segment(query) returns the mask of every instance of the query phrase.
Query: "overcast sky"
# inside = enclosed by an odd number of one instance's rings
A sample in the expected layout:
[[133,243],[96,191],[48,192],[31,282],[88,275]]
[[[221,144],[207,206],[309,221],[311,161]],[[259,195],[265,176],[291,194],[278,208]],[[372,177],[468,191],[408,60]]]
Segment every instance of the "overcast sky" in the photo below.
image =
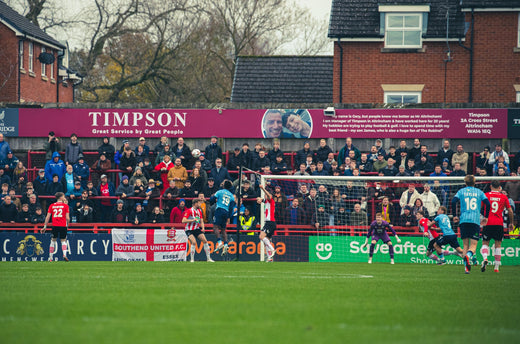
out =
[[306,7],[310,9],[315,16],[319,18],[329,18],[331,8],[332,0],[297,0],[297,2]]

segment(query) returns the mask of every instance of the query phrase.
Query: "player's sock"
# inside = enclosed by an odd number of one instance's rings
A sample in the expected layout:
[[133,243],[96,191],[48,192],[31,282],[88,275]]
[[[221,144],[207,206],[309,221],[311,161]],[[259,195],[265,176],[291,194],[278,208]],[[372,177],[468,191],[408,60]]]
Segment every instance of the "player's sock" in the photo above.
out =
[[444,250],[443,252],[442,250],[442,254],[445,256],[454,255],[458,255],[458,253],[456,252],[452,252],[447,250]]
[[370,247],[369,252],[369,256],[372,257],[373,257],[375,246],[375,244],[371,244]]
[[194,260],[195,250],[195,245],[191,245],[190,250],[190,256],[191,260]]
[[394,250],[393,245],[388,245],[389,249],[389,254],[391,259],[394,259]]
[[499,270],[499,266],[501,265],[501,256],[500,251],[499,253],[494,255],[495,261],[494,266],[494,270],[497,271]]
[[481,253],[483,258],[483,260],[487,260],[488,259],[489,251],[489,246],[487,245],[483,245],[481,249]]
[[274,249],[272,245],[271,244],[271,243],[267,237],[264,237],[262,240],[264,244],[268,249],[271,253]]
[[439,254],[438,255],[439,259],[442,260],[444,259],[444,255],[445,254],[441,253]]
[[439,258],[435,255],[433,254],[431,254],[427,256],[429,257],[427,258],[433,259],[431,260],[437,261],[438,259]]
[[67,244],[66,242],[62,242],[62,248],[63,256],[66,257],[67,249]]
[[204,249],[204,250],[206,254],[207,258],[210,258],[210,250],[209,245],[210,244],[206,243],[203,245]]
[[55,242],[51,240],[51,241],[49,249],[49,259],[52,260],[53,258],[53,256],[55,252]]

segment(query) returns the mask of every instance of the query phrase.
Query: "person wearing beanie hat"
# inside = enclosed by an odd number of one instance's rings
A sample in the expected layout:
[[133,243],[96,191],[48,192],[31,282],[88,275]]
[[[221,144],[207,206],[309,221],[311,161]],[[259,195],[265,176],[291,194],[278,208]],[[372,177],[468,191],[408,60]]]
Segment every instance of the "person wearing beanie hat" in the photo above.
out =
[[102,144],[98,147],[97,152],[98,150],[99,155],[104,154],[108,160],[112,161],[114,158],[115,151],[115,147],[112,145],[110,143],[109,137],[106,136],[102,138]]
[[135,208],[131,213],[129,217],[129,222],[130,222],[135,225],[139,225],[144,223],[147,222],[147,214],[143,207],[141,203],[135,203]]
[[82,188],[86,188],[86,186],[87,182],[90,177],[90,169],[86,162],[85,161],[84,156],[81,152],[78,156],[78,160],[73,166],[73,171],[76,176],[80,180]]
[[126,208],[131,208],[133,203],[133,201],[129,200],[128,197],[133,197],[134,195],[134,189],[133,185],[130,185],[128,176],[124,175],[125,176],[122,176],[120,185],[117,188],[114,194],[124,200]]
[[205,156],[205,157],[210,163],[212,167],[215,167],[215,162],[217,158],[218,158],[222,159],[223,155],[221,147],[219,146],[217,142],[218,140],[217,136],[212,136],[210,140],[210,144],[206,146],[204,150]]

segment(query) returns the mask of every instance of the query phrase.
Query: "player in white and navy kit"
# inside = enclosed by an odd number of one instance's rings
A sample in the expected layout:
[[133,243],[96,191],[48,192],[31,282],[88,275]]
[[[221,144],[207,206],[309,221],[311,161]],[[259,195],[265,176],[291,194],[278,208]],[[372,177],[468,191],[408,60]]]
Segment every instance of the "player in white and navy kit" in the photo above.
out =
[[205,234],[204,222],[200,206],[201,199],[194,199],[192,202],[192,207],[184,212],[182,220],[182,223],[185,223],[185,231],[191,244],[190,253],[191,258],[190,262],[194,262],[195,249],[196,245],[196,238],[198,238],[203,244],[204,249],[208,262],[215,262],[211,259],[209,246],[206,238],[204,232]]
[[264,212],[265,216],[265,221],[264,225],[259,234],[259,238],[265,245],[267,249],[268,260],[271,260],[275,254],[275,250],[270,241],[270,239],[273,235],[276,229],[275,214],[275,202],[272,196],[272,194],[267,191],[264,186],[260,184],[259,187],[263,190],[264,194],[264,199],[260,198],[256,199],[260,202],[265,202],[265,208]]
[[[222,247],[224,255],[227,252],[228,244],[226,228],[232,216],[235,203],[234,195],[230,190],[232,187],[232,183],[228,180],[223,181],[223,189],[218,191],[210,198],[210,202],[216,201],[216,208],[214,216],[214,232],[217,238],[217,242],[215,252],[218,252]],[[224,241],[220,238],[221,234]]]
[[[470,259],[474,264],[478,264],[476,257],[476,250],[480,232],[480,225],[486,226],[490,209],[490,203],[488,199],[482,191],[475,187],[475,177],[472,175],[467,175],[464,180],[466,187],[459,190],[452,200],[452,212],[454,216],[453,223],[459,223],[461,238],[463,242],[463,246],[465,269],[465,273],[470,273],[471,267]],[[482,202],[485,204],[485,212],[483,221],[480,220]],[[460,218],[456,216],[457,204],[460,200]]]

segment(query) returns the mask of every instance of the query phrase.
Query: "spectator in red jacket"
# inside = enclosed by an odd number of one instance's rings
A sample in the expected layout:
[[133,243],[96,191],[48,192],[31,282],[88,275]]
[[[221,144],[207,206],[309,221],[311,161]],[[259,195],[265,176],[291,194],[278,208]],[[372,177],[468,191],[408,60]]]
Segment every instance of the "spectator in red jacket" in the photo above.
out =
[[180,198],[178,206],[174,207],[172,210],[170,214],[170,223],[182,223],[183,212],[184,213],[186,209],[185,200],[185,199]]

